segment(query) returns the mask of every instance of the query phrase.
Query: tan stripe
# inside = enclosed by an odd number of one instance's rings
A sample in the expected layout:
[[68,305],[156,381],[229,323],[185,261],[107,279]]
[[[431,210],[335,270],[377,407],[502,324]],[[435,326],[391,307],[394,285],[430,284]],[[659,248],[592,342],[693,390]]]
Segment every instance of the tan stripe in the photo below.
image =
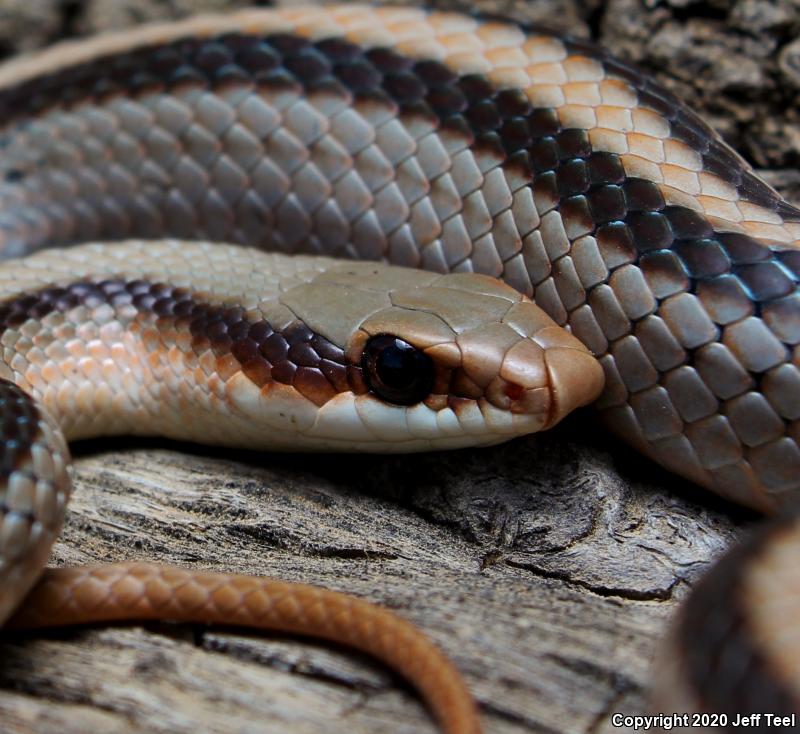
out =
[[[544,35],[526,36],[518,26],[496,22],[483,22],[467,16],[405,8],[334,6],[242,11],[225,16],[204,15],[173,23],[149,25],[120,33],[58,45],[38,55],[18,58],[0,69],[0,89],[92,59],[189,36],[209,36],[231,32],[260,34],[293,33],[314,40],[341,36],[365,48],[388,46],[411,58],[439,60],[459,74],[483,73],[498,89],[522,88],[536,106],[555,107],[565,127],[582,127],[601,116],[607,132],[593,136],[594,149],[620,153],[627,173],[660,183],[667,203],[687,206],[728,222],[726,230],[743,232],[764,239],[800,248],[800,223],[784,222],[779,215],[761,206],[744,202],[737,192],[716,175],[705,173],[702,182],[697,172],[697,158],[688,146],[669,139],[669,125],[658,114],[638,108],[636,89],[623,80],[609,77],[599,61],[576,55],[570,56],[560,39]],[[751,168],[740,158],[744,171]]]

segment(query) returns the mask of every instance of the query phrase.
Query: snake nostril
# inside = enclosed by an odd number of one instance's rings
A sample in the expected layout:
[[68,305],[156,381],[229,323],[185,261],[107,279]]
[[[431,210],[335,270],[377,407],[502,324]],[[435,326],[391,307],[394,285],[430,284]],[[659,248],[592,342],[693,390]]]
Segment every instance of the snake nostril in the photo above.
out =
[[509,381],[505,386],[504,391],[506,395],[510,400],[515,402],[521,400],[525,393],[525,388],[518,384]]

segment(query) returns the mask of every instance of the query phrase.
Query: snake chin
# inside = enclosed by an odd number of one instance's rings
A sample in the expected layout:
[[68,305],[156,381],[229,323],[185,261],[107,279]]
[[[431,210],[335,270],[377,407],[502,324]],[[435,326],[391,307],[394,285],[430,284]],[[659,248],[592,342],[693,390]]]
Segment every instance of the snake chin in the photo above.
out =
[[[267,396],[244,379],[232,381],[231,402],[238,417],[238,425],[231,425],[227,434],[231,441],[241,444],[245,427],[250,436],[249,447],[254,449],[305,452],[406,453],[488,446],[545,429],[554,414],[554,401],[548,397],[542,411],[540,389],[536,393],[537,410],[531,412],[521,412],[496,406],[488,399],[445,398],[443,406],[431,407],[427,400],[412,406],[392,405],[371,394],[340,393],[322,406],[317,406],[288,387],[272,385]],[[521,404],[530,397],[523,392],[513,405]]]

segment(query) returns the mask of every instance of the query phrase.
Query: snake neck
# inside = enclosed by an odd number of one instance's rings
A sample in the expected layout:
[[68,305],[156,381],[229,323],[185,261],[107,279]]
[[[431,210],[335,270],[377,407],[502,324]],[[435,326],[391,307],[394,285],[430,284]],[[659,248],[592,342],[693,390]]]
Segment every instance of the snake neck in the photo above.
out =
[[239,446],[265,446],[280,427],[257,422],[240,404],[258,400],[260,389],[298,386],[310,394],[325,388],[298,377],[297,351],[333,357],[331,370],[347,371],[342,350],[307,328],[278,298],[281,288],[308,281],[324,267],[321,261],[298,260],[276,269],[270,256],[240,249],[165,242],[158,245],[141,242],[110,248],[81,248],[64,253],[43,253],[18,268],[11,264],[0,270],[0,340],[4,346],[0,368],[0,376],[18,385],[56,422],[68,440],[120,434],[151,435]]

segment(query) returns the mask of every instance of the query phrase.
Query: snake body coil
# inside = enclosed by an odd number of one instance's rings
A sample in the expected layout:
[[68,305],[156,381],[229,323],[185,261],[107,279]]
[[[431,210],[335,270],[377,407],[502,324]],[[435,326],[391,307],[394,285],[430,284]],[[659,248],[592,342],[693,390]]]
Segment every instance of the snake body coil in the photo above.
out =
[[[5,350],[2,401],[27,431],[21,454],[5,460],[7,482],[0,529],[3,610],[10,612],[43,564],[66,502],[66,456],[58,425],[69,438],[106,432],[146,432],[252,445],[281,445],[276,420],[254,440],[249,425],[267,392],[294,415],[288,445],[301,438],[306,448],[335,449],[338,422],[320,428],[322,413],[346,424],[345,442],[355,448],[483,443],[546,426],[599,391],[601,379],[576,343],[538,315],[517,319],[513,307],[533,315],[533,305],[469,273],[492,275],[525,294],[599,358],[606,385],[596,404],[601,419],[633,446],[665,467],[732,500],[768,511],[780,510],[800,495],[800,213],[754,175],[746,163],[672,94],[592,45],[543,31],[456,14],[348,5],[213,15],[55,48],[0,68],[0,247],[6,257],[24,256],[39,248],[93,240],[170,237],[224,241],[276,251],[375,260],[452,275],[385,275],[379,266],[342,266],[323,260],[261,262],[253,251],[197,245],[129,243],[124,257],[100,244],[59,257],[46,254],[5,264],[0,320]],[[381,392],[363,380],[365,340],[408,328],[406,341],[436,363],[426,409],[357,407],[357,396]],[[788,677],[765,657],[759,677],[790,698]],[[132,334],[138,339],[140,370],[112,352]],[[218,435],[206,435],[201,418],[221,410],[226,417]],[[451,291],[470,292],[480,305],[449,309]],[[392,331],[381,318],[387,308],[414,315]],[[563,355],[579,355],[589,374],[584,385]],[[126,402],[101,384],[129,386],[139,397]],[[15,504],[40,513],[50,519],[32,527]],[[261,304],[250,288],[275,288],[272,305]],[[341,319],[324,308],[332,301],[353,305]],[[394,295],[393,277],[415,294]],[[273,265],[281,274],[254,282]],[[208,276],[233,263],[232,275]],[[398,385],[383,386],[391,404]],[[325,288],[351,289],[340,299]]]

